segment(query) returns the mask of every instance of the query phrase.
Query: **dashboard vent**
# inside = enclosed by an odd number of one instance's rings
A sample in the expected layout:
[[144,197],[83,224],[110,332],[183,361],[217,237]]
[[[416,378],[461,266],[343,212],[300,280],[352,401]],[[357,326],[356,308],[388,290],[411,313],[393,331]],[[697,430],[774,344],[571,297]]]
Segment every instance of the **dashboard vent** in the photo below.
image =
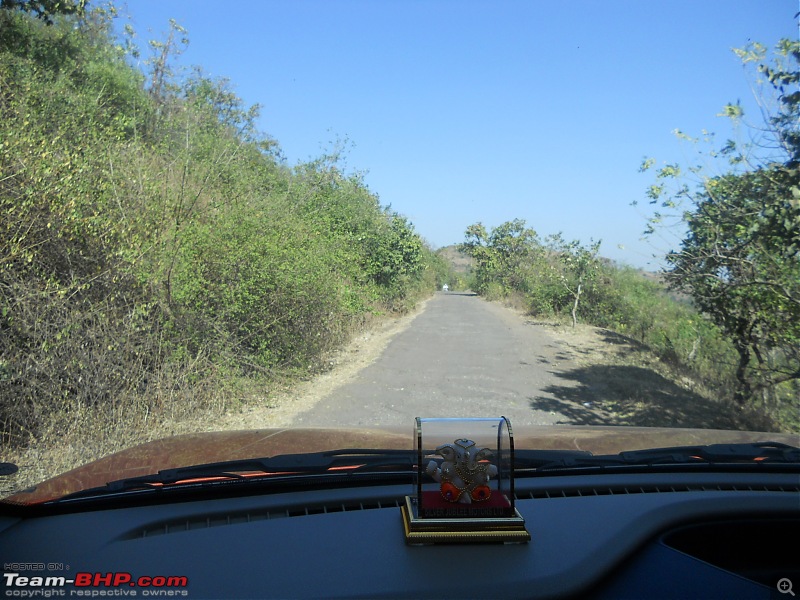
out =
[[306,506],[272,507],[261,510],[253,510],[238,512],[231,512],[190,517],[186,519],[166,521],[151,524],[143,528],[137,529],[124,536],[123,539],[137,539],[214,527],[249,523],[266,520],[343,512],[390,508],[399,508],[404,503],[399,499],[377,501],[336,503]]
[[604,487],[593,486],[546,489],[538,489],[522,492],[518,490],[514,497],[518,500],[591,496],[618,495],[662,493],[697,492],[718,492],[722,491],[739,492],[777,492],[800,493],[800,485],[777,485],[719,484],[698,484],[694,485],[686,484],[662,484],[660,485],[624,485]]

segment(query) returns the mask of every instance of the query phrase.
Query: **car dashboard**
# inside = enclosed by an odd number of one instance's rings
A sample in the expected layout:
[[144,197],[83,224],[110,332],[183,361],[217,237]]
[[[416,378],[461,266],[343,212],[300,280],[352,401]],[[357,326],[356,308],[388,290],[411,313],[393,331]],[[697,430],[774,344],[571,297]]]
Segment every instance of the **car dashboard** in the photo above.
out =
[[289,492],[242,495],[25,517],[6,509],[0,520],[0,554],[3,558],[5,595],[32,596],[33,588],[62,583],[68,597],[143,596],[206,598],[451,598],[784,598],[776,586],[783,580],[800,585],[800,569],[795,555],[787,549],[800,538],[800,478],[796,473],[678,472],[656,472],[550,475],[516,478],[516,506],[532,539],[526,543],[408,545],[405,540],[400,508],[411,487],[401,484],[299,489]]

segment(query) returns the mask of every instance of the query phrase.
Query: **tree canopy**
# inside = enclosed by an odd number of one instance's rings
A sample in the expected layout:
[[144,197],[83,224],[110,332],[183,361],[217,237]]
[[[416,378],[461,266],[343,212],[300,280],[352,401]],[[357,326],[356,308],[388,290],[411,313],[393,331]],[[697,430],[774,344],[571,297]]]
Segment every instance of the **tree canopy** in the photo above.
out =
[[38,18],[48,24],[52,24],[55,17],[61,15],[81,15],[85,10],[87,0],[0,0],[0,9],[10,10],[18,10],[33,14]]
[[[739,355],[736,373],[739,384],[737,397],[742,403],[758,392],[767,392],[781,383],[800,379],[800,127],[800,67],[800,42],[781,40],[771,57],[763,46],[755,44],[736,52],[745,65],[757,64],[758,89],[764,90],[757,99],[764,112],[763,125],[755,129],[750,141],[743,144],[729,139],[721,149],[710,152],[711,159],[727,158],[728,171],[710,176],[705,168],[693,167],[685,171],[702,176],[695,189],[687,183],[680,168],[672,164],[657,171],[659,181],[680,180],[682,185],[670,193],[662,183],[650,187],[651,202],[667,209],[682,209],[687,232],[678,249],[669,253],[667,259],[671,268],[667,276],[673,287],[690,295],[695,304],[730,337]],[[741,105],[728,104],[722,113],[742,124],[745,116]]]

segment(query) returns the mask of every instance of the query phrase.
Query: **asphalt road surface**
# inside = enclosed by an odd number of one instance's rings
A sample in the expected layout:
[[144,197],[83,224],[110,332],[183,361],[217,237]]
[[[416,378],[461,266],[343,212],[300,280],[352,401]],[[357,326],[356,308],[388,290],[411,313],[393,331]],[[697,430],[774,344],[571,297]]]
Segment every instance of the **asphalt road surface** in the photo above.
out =
[[450,292],[438,294],[428,302],[426,309],[393,338],[379,358],[359,372],[358,376],[321,399],[313,408],[295,417],[294,426],[333,427],[407,426],[411,429],[415,417],[508,417],[513,425],[545,425],[570,422],[568,415],[541,408],[546,388],[552,385],[570,385],[560,374],[573,366],[560,346],[544,328],[530,324],[508,309],[485,301],[474,295]]

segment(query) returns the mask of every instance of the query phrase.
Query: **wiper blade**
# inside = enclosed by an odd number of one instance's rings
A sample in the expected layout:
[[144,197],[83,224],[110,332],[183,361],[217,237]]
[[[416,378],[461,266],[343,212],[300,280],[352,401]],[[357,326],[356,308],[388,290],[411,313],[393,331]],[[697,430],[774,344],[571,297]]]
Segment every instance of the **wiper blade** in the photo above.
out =
[[515,470],[537,469],[547,467],[551,465],[560,465],[565,466],[578,463],[582,460],[591,460],[598,458],[589,451],[573,450],[565,450],[541,449],[526,450],[516,449],[514,458],[515,466]]
[[800,462],[800,449],[786,444],[775,442],[761,442],[759,443],[727,444],[714,444],[702,446],[690,446],[623,452],[619,454],[628,462],[638,463],[643,462],[662,462],[703,461],[713,463],[739,463],[743,462],[774,463],[795,463]]
[[[300,480],[305,477],[312,478],[321,477],[342,479],[381,476],[396,476],[413,477],[417,471],[417,452],[412,450],[343,449],[316,453],[279,455],[271,457],[228,461],[162,470],[157,473],[112,481],[103,486],[82,490],[47,503],[54,504],[76,500],[114,496],[118,494],[188,489],[194,486],[206,486],[210,484],[256,481]],[[588,451],[572,450],[534,450],[516,449],[515,454],[515,470],[518,475],[562,470],[649,467],[661,465],[746,464],[757,466],[768,464],[792,465],[800,471],[800,448],[776,442],[684,446],[628,451],[612,455],[595,455]]]
[[374,474],[402,471],[412,473],[416,463],[416,453],[410,450],[343,449],[339,450],[313,453],[277,455],[272,457],[245,459],[203,464],[162,470],[153,474],[111,481],[104,486],[83,490],[60,498],[54,502],[140,490],[162,490],[192,483],[226,480],[251,480],[283,476],[326,475],[347,476],[353,474],[369,473]]
[[524,468],[540,470],[551,470],[590,467],[616,467],[701,464],[800,464],[800,448],[777,442],[759,442],[761,443],[718,444],[691,446],[680,446],[620,452],[614,455],[596,455],[586,451],[519,451],[516,458],[517,468]]

